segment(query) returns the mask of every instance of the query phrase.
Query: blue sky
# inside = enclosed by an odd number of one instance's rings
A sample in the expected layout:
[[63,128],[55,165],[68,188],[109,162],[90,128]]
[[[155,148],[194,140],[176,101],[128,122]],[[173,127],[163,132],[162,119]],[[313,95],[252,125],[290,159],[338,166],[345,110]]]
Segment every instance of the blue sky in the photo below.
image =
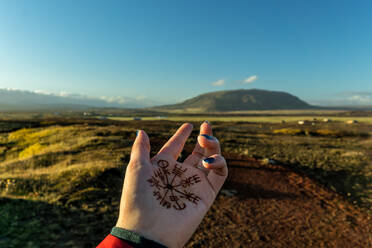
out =
[[231,1],[156,1],[79,1],[36,1],[5,0],[0,3],[0,88],[11,88],[60,94],[64,92],[100,97],[125,97],[166,102],[176,102],[209,91],[246,88],[253,88],[286,91],[312,103],[335,104],[353,104],[372,105],[372,1],[283,0]]

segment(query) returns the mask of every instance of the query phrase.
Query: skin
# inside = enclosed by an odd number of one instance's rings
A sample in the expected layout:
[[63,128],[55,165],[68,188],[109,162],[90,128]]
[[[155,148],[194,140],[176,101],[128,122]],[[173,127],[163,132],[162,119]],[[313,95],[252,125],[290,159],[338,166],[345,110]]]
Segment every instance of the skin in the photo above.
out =
[[[190,238],[202,220],[208,210],[213,203],[217,194],[227,177],[228,172],[225,159],[221,155],[221,150],[218,140],[213,136],[211,126],[208,122],[204,122],[200,128],[200,132],[194,150],[183,163],[177,161],[187,139],[191,133],[193,126],[188,123],[183,124],[177,131],[164,145],[156,156],[150,159],[150,143],[149,138],[145,132],[140,130],[132,147],[131,158],[126,171],[120,206],[119,217],[116,226],[135,232],[147,238],[155,241],[169,247],[183,247]],[[184,170],[187,169],[182,176],[183,178],[195,176],[201,180],[186,188],[200,199],[196,202],[191,202],[184,199],[179,201],[185,204],[185,208],[179,211],[173,207],[167,208],[161,205],[159,200],[153,195],[156,188],[152,187],[148,180],[159,170],[158,160],[163,160],[167,161],[169,165],[167,169],[171,172],[176,165]],[[211,156],[215,160],[210,163],[206,163],[203,159]],[[161,188],[160,190],[163,196],[167,189]],[[202,136],[203,133],[211,137]]]

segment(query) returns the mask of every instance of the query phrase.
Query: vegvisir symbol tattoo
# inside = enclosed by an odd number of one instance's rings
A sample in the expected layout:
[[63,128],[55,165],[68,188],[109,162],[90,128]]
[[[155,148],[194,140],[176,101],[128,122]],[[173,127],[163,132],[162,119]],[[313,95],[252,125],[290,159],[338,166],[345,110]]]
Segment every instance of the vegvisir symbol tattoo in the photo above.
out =
[[169,163],[164,160],[159,160],[157,163],[159,167],[151,178],[147,180],[150,184],[150,186],[155,188],[153,192],[153,196],[159,201],[160,205],[168,209],[172,207],[177,210],[182,210],[186,208],[186,201],[190,202],[196,205],[201,198],[187,189],[191,186],[200,182],[202,182],[197,174],[193,175],[189,177],[185,177],[184,174],[187,170],[187,168],[183,168],[181,165],[175,164],[172,170],[169,169]]

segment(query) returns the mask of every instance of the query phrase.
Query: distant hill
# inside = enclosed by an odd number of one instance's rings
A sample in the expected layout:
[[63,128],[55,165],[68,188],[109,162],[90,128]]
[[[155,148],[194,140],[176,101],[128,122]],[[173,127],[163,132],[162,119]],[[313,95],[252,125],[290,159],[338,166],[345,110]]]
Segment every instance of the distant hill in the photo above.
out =
[[168,110],[183,110],[191,112],[213,112],[236,111],[261,110],[281,110],[316,109],[317,107],[310,105],[297,97],[285,92],[269,91],[265,90],[251,89],[250,90],[240,89],[241,90],[220,91],[203,94],[187,100],[178,104],[156,107],[156,109],[165,111]]
[[136,108],[149,106],[148,104],[144,104],[144,101],[128,98],[123,98],[119,97],[115,98],[104,98],[90,97],[82,95],[70,94],[59,95],[53,94],[40,93],[22,90],[4,89],[0,89],[0,111],[13,111],[54,110],[59,110],[57,109],[66,110],[85,109],[94,107],[99,108],[108,108],[112,107],[117,108]]

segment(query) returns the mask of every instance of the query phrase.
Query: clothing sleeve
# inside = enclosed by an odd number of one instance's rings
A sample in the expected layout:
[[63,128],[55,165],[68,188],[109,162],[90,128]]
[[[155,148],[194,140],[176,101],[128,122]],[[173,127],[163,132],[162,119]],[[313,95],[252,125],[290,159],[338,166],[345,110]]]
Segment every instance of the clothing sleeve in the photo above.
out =
[[113,228],[112,229],[111,234],[106,237],[97,247],[98,248],[153,248],[167,248],[167,247],[152,240],[147,239],[136,233],[122,228],[115,227]]
[[96,247],[99,248],[133,248],[132,246],[128,245],[125,241],[110,234]]

